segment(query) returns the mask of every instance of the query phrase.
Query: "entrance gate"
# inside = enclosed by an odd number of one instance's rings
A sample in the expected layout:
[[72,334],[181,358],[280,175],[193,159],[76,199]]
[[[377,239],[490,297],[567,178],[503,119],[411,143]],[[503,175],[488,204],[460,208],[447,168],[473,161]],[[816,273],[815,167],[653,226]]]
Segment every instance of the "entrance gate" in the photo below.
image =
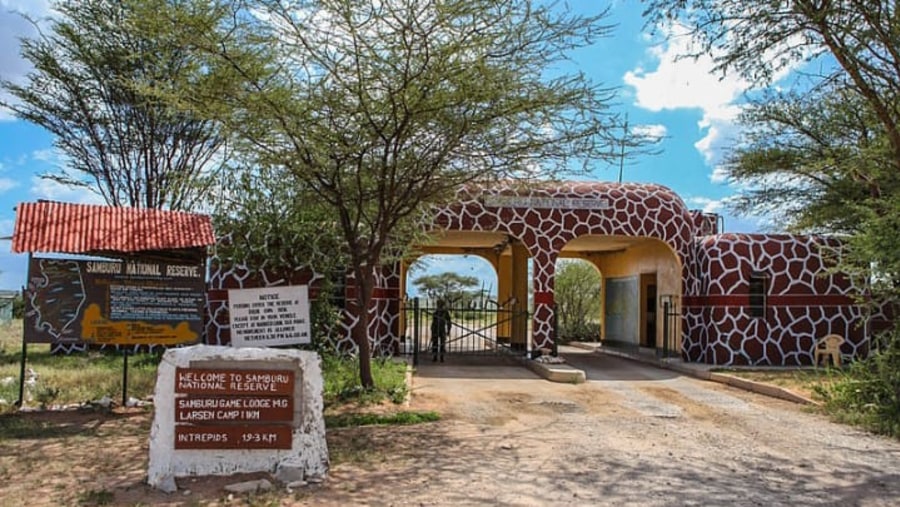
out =
[[[525,341],[518,342],[513,339],[515,329],[524,329],[529,324],[529,312],[512,301],[502,304],[487,300],[474,300],[469,302],[455,302],[446,306],[450,316],[450,330],[444,341],[444,356],[477,356],[508,355],[526,351]],[[406,353],[413,355],[413,364],[417,365],[420,359],[430,360],[440,346],[437,340],[432,340],[432,325],[437,304],[431,301],[414,298],[404,303]]]

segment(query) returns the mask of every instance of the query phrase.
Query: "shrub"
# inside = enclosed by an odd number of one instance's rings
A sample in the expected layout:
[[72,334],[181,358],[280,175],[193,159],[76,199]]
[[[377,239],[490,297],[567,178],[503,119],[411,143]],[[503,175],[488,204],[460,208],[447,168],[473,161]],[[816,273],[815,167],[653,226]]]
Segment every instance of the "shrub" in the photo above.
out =
[[585,341],[590,342],[599,341],[601,334],[600,323],[596,322],[575,322],[567,326],[559,326],[559,332],[561,344],[573,341]]
[[366,391],[361,385],[359,379],[359,358],[329,354],[322,357],[322,365],[324,381],[324,389],[323,396],[325,405],[329,406],[353,400],[361,404],[378,403],[386,399],[396,403],[401,403],[407,394],[406,377],[406,364],[387,358],[373,358],[371,365],[376,388]]
[[883,337],[883,345],[868,358],[854,362],[846,371],[839,373],[839,378],[831,385],[818,388],[817,392],[824,398],[826,410],[839,421],[863,426],[877,433],[900,437],[900,327]]

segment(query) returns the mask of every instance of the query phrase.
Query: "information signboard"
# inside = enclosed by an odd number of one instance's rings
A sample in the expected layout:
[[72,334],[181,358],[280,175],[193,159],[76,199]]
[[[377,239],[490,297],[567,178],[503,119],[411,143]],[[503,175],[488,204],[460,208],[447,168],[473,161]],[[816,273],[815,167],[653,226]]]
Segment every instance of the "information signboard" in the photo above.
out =
[[294,417],[294,398],[295,374],[293,370],[270,369],[187,368],[175,368],[175,449],[290,449],[292,441],[292,424]]
[[122,345],[175,345],[197,342],[202,332],[205,295],[205,273],[202,264],[179,264],[150,261],[92,261],[45,258],[32,258],[29,264],[28,284],[25,291],[25,341],[32,343],[76,343],[81,342]]
[[228,291],[229,303],[229,317],[232,347],[264,347],[310,343],[310,335],[308,289],[306,285],[247,289],[234,289]]
[[292,442],[292,430],[289,425],[202,425],[192,426],[176,425],[175,430],[175,450],[190,449],[290,449]]

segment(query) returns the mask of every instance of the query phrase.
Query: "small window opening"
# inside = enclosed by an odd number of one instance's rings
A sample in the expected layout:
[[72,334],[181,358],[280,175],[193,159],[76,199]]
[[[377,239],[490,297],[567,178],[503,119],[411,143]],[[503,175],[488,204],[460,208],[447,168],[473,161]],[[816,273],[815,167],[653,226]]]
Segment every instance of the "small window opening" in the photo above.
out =
[[749,285],[749,315],[756,318],[765,316],[767,287],[768,278],[763,272],[754,272],[750,274]]

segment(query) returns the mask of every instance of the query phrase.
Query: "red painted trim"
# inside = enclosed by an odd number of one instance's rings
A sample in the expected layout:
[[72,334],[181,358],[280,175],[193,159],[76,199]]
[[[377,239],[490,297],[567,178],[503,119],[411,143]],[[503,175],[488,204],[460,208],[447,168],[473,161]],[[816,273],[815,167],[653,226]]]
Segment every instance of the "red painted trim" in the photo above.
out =
[[548,292],[535,292],[533,296],[533,300],[534,304],[543,304],[552,305],[554,302],[554,296],[552,292],[546,291]]
[[[766,297],[766,305],[771,307],[794,306],[855,306],[859,304],[852,297],[844,295],[805,295],[771,295]],[[725,295],[693,296],[683,297],[683,306],[688,307],[744,306],[749,306],[749,295],[742,294],[740,295]]]

